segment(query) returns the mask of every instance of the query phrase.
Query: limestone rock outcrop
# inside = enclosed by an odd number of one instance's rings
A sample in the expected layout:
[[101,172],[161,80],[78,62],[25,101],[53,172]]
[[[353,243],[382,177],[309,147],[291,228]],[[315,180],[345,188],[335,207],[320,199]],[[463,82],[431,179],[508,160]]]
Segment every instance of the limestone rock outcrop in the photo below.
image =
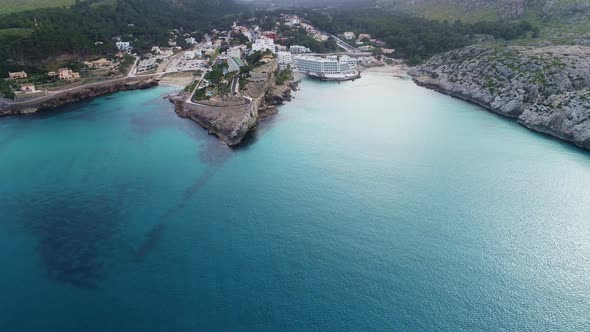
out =
[[289,81],[278,85],[275,80],[275,72],[278,64],[274,61],[256,69],[248,80],[241,95],[236,95],[219,100],[189,101],[189,94],[183,93],[169,97],[170,101],[175,103],[175,110],[178,115],[194,120],[211,133],[230,146],[239,145],[248,134],[255,129],[258,122],[262,119],[277,113],[275,106],[280,105],[291,99],[291,86]]
[[417,84],[478,104],[496,113],[515,119],[521,124],[531,129],[548,134],[573,143],[583,148],[590,149],[590,46],[551,46],[538,48],[516,47],[471,46],[435,56],[423,65],[413,68],[409,71]]

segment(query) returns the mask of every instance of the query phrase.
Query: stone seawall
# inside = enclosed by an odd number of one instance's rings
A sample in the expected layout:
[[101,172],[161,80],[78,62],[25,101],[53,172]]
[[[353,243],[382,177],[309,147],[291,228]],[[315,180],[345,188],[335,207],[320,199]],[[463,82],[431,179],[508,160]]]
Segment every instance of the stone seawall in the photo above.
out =
[[0,116],[28,114],[34,113],[50,109],[74,102],[96,97],[121,91],[124,91],[149,88],[158,85],[158,80],[149,78],[139,78],[124,78],[101,82],[87,84],[51,93],[43,97],[33,99],[19,102],[0,103]]

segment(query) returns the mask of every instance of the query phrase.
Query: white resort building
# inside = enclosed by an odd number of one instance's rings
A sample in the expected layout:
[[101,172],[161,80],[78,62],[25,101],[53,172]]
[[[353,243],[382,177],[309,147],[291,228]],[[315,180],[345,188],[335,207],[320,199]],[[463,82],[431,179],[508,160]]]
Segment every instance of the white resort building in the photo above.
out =
[[357,60],[347,56],[332,56],[322,57],[302,55],[303,56],[295,56],[294,59],[297,69],[301,72],[317,78],[338,80],[358,78]]

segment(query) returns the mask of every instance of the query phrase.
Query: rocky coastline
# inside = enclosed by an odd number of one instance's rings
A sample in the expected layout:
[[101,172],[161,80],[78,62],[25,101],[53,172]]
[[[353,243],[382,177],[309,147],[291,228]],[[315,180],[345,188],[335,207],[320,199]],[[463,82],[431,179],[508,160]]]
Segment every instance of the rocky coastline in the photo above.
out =
[[292,97],[291,93],[297,89],[297,81],[288,81],[278,85],[275,79],[276,61],[259,69],[247,83],[241,94],[227,97],[222,100],[188,101],[190,94],[182,92],[168,96],[169,100],[175,104],[175,111],[179,116],[191,119],[199,124],[211,134],[216,136],[229,146],[238,146],[248,134],[255,129],[257,124],[263,119],[278,113],[276,107],[290,101]]
[[464,48],[435,56],[424,64],[410,69],[409,73],[418,85],[477,104],[495,113],[514,119],[525,127],[572,143],[584,149],[590,149],[590,47],[582,46],[508,47],[483,46],[479,45]]
[[0,116],[30,114],[48,110],[67,104],[84,100],[117,92],[149,88],[158,85],[158,80],[151,78],[123,78],[108,81],[82,85],[64,90],[51,93],[45,96],[20,102],[8,103],[0,103]]

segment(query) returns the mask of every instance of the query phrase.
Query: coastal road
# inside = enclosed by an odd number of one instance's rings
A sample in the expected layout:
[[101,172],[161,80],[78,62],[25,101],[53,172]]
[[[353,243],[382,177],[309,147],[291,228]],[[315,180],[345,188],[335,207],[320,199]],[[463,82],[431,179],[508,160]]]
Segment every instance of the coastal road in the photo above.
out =
[[328,34],[328,35],[336,40],[337,45],[348,52],[355,53],[361,52],[360,51],[347,43],[343,41],[337,37],[331,34]]
[[[200,86],[202,82],[204,79],[205,74],[204,72],[198,82],[194,88],[191,92],[189,96],[186,101],[188,103],[193,103],[192,100],[193,97],[196,91]],[[211,66],[211,69],[217,62],[219,57],[217,57],[214,61]]]
[[320,56],[339,55],[346,55],[354,57],[371,56],[372,56],[372,53],[370,52],[333,52],[329,53],[306,53],[305,55],[316,56]]
[[249,27],[248,26],[248,30],[249,30],[251,35],[252,35],[253,42],[257,42],[256,41],[258,38],[255,32]]
[[129,78],[137,76],[135,74],[136,67],[139,61],[139,57],[135,57],[135,60],[133,65],[129,71],[127,75],[128,79]]
[[338,46],[348,52],[353,53],[357,53],[361,52],[356,48],[347,43],[336,36],[330,33],[324,31],[318,30],[320,33],[325,34],[335,39]]

